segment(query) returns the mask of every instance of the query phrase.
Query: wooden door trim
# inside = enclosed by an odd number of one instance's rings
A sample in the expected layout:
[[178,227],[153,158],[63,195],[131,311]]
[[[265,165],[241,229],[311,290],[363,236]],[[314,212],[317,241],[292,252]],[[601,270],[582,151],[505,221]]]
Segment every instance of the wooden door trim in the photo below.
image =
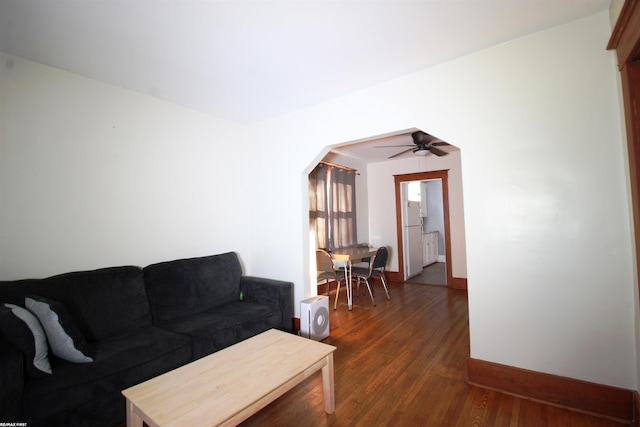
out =
[[[610,50],[615,49],[618,62],[618,67],[621,73],[621,87],[623,100],[627,141],[627,150],[633,221],[633,241],[635,245],[636,283],[640,288],[640,281],[637,275],[640,270],[640,112],[637,108],[640,104],[640,0],[626,0],[624,4],[613,31],[607,49]],[[636,420],[640,419],[640,395],[637,390],[633,392],[633,411],[632,418]]]
[[626,0],[617,21],[606,49],[615,49],[621,76],[621,85],[624,109],[626,134],[627,138],[627,149],[633,221],[633,239],[635,245],[636,283],[640,284],[637,275],[640,270],[640,113],[637,108],[640,104],[640,0]]
[[607,50],[616,50],[619,70],[622,70],[629,62],[637,61],[640,57],[640,2],[637,0],[626,0],[622,8],[607,46]]
[[402,224],[401,195],[401,182],[419,181],[435,179],[441,179],[442,183],[443,199],[444,232],[445,250],[445,265],[447,286],[451,288],[454,284],[452,272],[450,230],[449,207],[448,182],[448,170],[439,170],[398,175],[394,175],[396,195],[396,212],[398,256],[398,264],[399,274],[402,280],[404,280],[404,258]]

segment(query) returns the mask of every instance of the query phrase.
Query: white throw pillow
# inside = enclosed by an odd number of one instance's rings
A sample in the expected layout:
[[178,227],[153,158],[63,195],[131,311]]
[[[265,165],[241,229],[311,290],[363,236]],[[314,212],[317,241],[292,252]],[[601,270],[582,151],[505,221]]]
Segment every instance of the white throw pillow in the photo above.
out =
[[52,353],[58,357],[65,360],[76,363],[82,363],[93,362],[93,351],[84,338],[76,326],[65,307],[61,303],[38,296],[27,296],[25,299],[25,306],[38,317],[45,331]]

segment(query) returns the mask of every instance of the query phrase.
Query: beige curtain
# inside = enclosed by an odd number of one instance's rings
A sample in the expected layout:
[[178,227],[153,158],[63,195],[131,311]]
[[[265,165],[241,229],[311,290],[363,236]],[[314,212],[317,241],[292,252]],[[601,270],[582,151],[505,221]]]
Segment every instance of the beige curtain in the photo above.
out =
[[315,231],[316,247],[333,250],[357,245],[356,227],[355,184],[356,171],[324,164],[320,164],[311,173],[309,179],[310,223],[310,229]]
[[310,230],[315,234],[316,244],[316,248],[321,248],[328,249],[328,217],[327,178],[328,168],[326,165],[320,164],[312,171],[309,177],[310,225]]

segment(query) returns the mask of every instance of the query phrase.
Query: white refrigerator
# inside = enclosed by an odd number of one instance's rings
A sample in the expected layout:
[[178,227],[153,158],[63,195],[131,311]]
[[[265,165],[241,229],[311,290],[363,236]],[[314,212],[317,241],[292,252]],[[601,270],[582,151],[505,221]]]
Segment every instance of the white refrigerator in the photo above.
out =
[[405,280],[421,273],[423,266],[423,235],[422,220],[420,210],[420,203],[413,201],[405,201],[404,210],[403,236],[404,266],[404,272]]

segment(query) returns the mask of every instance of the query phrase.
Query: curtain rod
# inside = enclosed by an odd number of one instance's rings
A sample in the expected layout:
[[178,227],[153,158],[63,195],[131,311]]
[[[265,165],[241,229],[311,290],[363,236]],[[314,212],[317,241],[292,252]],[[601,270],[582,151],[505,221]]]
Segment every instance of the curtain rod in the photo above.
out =
[[350,171],[357,172],[357,170],[355,169],[340,165],[339,165],[324,161],[321,161],[320,164],[325,164],[323,165],[331,166],[343,169]]

